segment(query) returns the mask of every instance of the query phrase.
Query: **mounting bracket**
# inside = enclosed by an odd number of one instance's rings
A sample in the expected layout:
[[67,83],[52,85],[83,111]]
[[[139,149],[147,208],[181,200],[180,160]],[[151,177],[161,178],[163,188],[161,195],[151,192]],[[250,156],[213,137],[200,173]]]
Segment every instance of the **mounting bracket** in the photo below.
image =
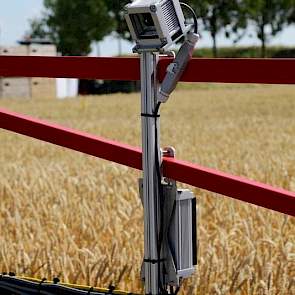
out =
[[[161,230],[159,236],[159,244],[158,249],[160,265],[159,265],[161,285],[167,288],[168,286],[179,287],[183,278],[189,277],[194,273],[197,260],[196,223],[197,225],[196,199],[192,192],[188,190],[177,189],[176,181],[166,178],[161,182],[160,207],[160,212]],[[175,158],[175,149],[171,147],[167,147],[160,151],[162,156]],[[139,194],[141,199],[143,205],[143,180],[139,178]],[[145,281],[144,262],[141,271],[141,278]]]

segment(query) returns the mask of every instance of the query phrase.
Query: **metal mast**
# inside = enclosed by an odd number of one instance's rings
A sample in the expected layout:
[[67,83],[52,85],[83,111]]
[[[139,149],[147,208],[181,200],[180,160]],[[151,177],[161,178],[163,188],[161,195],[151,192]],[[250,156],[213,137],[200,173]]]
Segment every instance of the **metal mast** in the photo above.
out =
[[[178,0],[137,0],[126,5],[124,11],[125,18],[132,38],[137,44],[132,50],[140,55],[141,77],[141,98],[143,170],[143,178],[140,182],[140,193],[144,209],[144,259],[142,271],[142,277],[145,282],[145,294],[150,295],[167,294],[167,288],[170,287],[170,293],[177,293],[180,287],[182,279],[190,276],[194,271],[193,261],[195,256],[192,236],[194,236],[193,218],[195,209],[193,202],[194,197],[192,193],[182,190],[177,190],[176,182],[172,180],[162,181],[160,166],[162,158],[159,141],[159,117],[158,113],[160,104],[166,102],[175,88],[193,53],[194,47],[198,39],[197,30],[197,18],[192,8]],[[165,53],[183,36],[185,39],[174,61],[168,66],[166,75],[159,90],[158,88],[157,67],[160,52]],[[187,24],[182,9],[182,5],[190,11],[194,20],[194,24]],[[162,152],[167,156],[174,156],[174,148],[168,148]]]
[[[159,267],[158,238],[160,223],[160,217],[159,182],[157,170],[160,162],[159,158],[160,156],[158,151],[160,151],[159,142],[159,138],[155,138],[159,136],[159,132],[156,132],[156,124],[158,124],[159,119],[155,116],[155,112],[157,103],[157,95],[158,86],[156,69],[158,60],[158,53],[144,52],[140,55],[141,61],[141,92],[142,132],[143,167],[143,196],[144,218],[144,266],[145,288],[145,293],[156,295],[160,294]],[[159,147],[156,149],[156,143]]]

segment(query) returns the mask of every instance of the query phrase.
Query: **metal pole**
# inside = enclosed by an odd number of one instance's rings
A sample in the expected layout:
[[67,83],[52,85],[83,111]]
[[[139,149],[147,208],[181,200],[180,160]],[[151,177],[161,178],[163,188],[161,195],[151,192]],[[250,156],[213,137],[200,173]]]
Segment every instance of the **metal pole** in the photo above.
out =
[[[143,193],[144,215],[144,264],[145,286],[145,294],[159,295],[159,267],[158,263],[159,259],[158,246],[158,240],[159,224],[160,220],[159,215],[159,183],[157,173],[157,163],[160,163],[155,158],[160,156],[156,154],[156,150],[155,146],[156,142],[156,131],[155,124],[158,124],[158,119],[153,117],[157,102],[156,99],[157,83],[156,70],[158,59],[158,54],[149,52],[143,52],[141,55],[141,91],[142,95],[141,99],[142,107],[142,139],[143,161]],[[157,144],[159,144],[159,140],[157,140]],[[159,146],[158,147],[158,151],[160,151]]]

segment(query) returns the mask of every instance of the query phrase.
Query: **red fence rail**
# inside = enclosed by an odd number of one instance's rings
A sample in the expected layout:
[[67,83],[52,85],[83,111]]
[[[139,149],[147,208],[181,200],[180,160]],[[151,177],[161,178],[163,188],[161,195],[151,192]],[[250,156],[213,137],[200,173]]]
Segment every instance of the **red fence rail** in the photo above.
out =
[[[138,58],[106,58],[84,57],[44,57],[0,56],[0,76],[13,77],[49,77],[56,78],[60,77],[67,78],[93,79],[112,80],[140,80],[140,63]],[[295,77],[294,73],[295,65],[295,59],[192,59],[180,81],[187,82],[206,82],[229,83],[252,83],[275,84],[295,84]],[[162,58],[159,63],[159,72],[160,82],[163,78],[167,67],[172,60],[168,58]]]
[[[283,213],[295,216],[295,193],[243,178],[178,160],[165,158],[163,164],[163,171],[165,176],[194,186]],[[104,79],[115,80],[139,80],[139,60],[135,58],[97,58],[75,57],[21,57],[1,56],[0,61],[0,76],[54,77],[67,77]],[[0,128],[8,130],[71,149],[138,169],[142,169],[141,159],[142,155],[140,149],[71,129],[0,109]],[[267,60],[257,59],[192,59],[181,81],[199,82],[246,83],[287,84],[295,84],[295,59],[289,59]],[[164,75],[166,67],[170,61],[169,59],[162,59],[159,64],[160,79]]]
[[[164,176],[197,187],[270,209],[283,213],[295,216],[295,193],[289,192],[285,190],[274,188],[270,186],[214,170],[175,159],[164,158],[163,165]],[[1,128],[38,139],[90,155],[141,170],[142,168],[142,154],[140,149],[75,130],[22,115],[0,109],[0,128]]]

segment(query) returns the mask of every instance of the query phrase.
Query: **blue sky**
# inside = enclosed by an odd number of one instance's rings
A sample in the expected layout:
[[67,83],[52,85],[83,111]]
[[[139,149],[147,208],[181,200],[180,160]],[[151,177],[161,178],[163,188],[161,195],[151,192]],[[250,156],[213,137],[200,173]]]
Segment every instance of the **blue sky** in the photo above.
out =
[[10,45],[13,44],[23,36],[25,31],[29,29],[28,19],[39,16],[43,6],[43,0],[0,0],[0,44]]
[[[29,19],[40,16],[43,6],[43,0],[0,0],[0,45],[11,45],[16,44],[16,41],[22,37],[29,28]],[[103,42],[100,42],[97,51],[97,46],[94,46],[93,54],[94,56],[98,50],[102,56],[116,55],[118,52],[118,44],[115,38],[110,36],[106,38]],[[271,44],[276,45],[280,45],[295,46],[295,25],[286,29],[275,38],[272,40]],[[238,45],[259,45],[259,41],[254,38],[245,37]],[[204,33],[202,39],[198,45],[203,47],[211,46],[211,41],[208,34]],[[231,42],[220,35],[217,42],[221,46],[230,46]],[[123,52],[127,53],[131,51],[132,45],[127,42],[123,42]]]

